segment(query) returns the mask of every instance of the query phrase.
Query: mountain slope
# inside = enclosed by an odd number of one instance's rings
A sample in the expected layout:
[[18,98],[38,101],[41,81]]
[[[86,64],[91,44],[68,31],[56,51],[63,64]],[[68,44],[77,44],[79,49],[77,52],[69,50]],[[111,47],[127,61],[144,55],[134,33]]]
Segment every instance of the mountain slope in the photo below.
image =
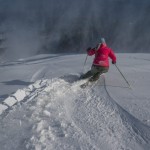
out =
[[[14,149],[17,150],[25,150],[29,149],[44,150],[58,149],[65,150],[77,150],[81,149],[86,150],[101,150],[99,149],[112,150],[120,149],[127,150],[150,150],[150,126],[149,122],[150,118],[149,104],[149,86],[150,88],[149,75],[150,71],[149,58],[149,54],[117,54],[118,58],[118,65],[121,70],[131,85],[132,90],[128,88],[126,83],[118,72],[115,67],[111,66],[109,72],[101,77],[97,84],[95,84],[84,89],[80,89],[80,85],[86,81],[78,81],[79,73],[82,67],[81,65],[85,59],[85,55],[42,55],[20,60],[13,62],[6,62],[0,65],[1,75],[1,80],[0,85],[1,89],[0,118],[0,141],[1,149],[6,150]],[[85,70],[89,70],[92,59],[88,58]],[[8,96],[3,96],[5,92]]]
[[150,133],[149,127],[143,124],[120,106],[111,98],[105,87],[105,80],[103,75],[99,82],[95,86],[87,88],[83,90],[78,86],[85,81],[71,82],[75,80],[78,76],[68,75],[68,78],[56,78],[49,80],[40,80],[22,90],[26,93],[21,99],[21,90],[13,95],[17,101],[24,101],[13,107],[13,110],[9,110],[7,115],[1,122],[2,127],[0,131],[1,135],[1,140],[3,150],[4,149],[59,149],[69,150],[71,149],[104,149],[108,150],[125,149],[133,149],[138,150],[150,148]]

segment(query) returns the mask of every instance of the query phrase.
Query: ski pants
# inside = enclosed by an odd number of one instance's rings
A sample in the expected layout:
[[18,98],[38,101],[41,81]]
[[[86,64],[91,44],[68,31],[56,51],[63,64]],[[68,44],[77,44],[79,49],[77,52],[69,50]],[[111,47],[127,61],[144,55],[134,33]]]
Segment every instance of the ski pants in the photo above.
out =
[[92,65],[91,70],[81,76],[82,79],[90,78],[90,81],[94,81],[98,80],[101,74],[104,73],[108,72],[109,68],[110,67],[106,67],[100,66]]

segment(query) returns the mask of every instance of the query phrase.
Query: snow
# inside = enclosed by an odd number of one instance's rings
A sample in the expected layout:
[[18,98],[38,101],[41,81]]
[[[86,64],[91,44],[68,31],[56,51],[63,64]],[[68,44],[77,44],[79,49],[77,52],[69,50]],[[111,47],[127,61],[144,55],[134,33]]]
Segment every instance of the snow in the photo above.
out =
[[8,107],[2,104],[0,104],[0,114],[2,114]]
[[[38,150],[106,150],[150,150],[150,94],[149,90],[150,86],[150,54],[117,54],[118,59],[117,64],[120,69],[130,84],[132,89],[131,90],[114,65],[111,65],[109,72],[101,76],[98,82],[83,89],[79,87],[87,80],[77,80],[83,70],[83,65],[86,55],[41,55],[29,58],[23,58],[15,62],[6,62],[0,65],[1,78],[0,85],[1,90],[0,93],[0,141],[1,149],[6,150],[29,150],[33,149]],[[92,58],[88,57],[87,63],[84,70],[90,69]]]
[[13,106],[17,101],[14,97],[9,97],[5,99],[4,102],[6,104],[9,106]]

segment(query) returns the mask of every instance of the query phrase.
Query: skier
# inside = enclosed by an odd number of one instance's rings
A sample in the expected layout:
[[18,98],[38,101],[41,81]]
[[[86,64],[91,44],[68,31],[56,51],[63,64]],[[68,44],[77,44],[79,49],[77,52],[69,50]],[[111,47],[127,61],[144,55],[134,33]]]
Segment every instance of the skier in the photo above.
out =
[[116,64],[116,57],[112,49],[108,47],[106,43],[104,38],[101,38],[101,43],[100,43],[94,48],[89,47],[87,50],[87,54],[90,56],[95,55],[91,69],[91,70],[86,73],[80,76],[82,77],[79,78],[84,79],[89,78],[89,80],[90,82],[98,80],[101,74],[104,73],[108,72],[109,68],[109,61],[108,57],[110,57],[112,60],[112,64]]

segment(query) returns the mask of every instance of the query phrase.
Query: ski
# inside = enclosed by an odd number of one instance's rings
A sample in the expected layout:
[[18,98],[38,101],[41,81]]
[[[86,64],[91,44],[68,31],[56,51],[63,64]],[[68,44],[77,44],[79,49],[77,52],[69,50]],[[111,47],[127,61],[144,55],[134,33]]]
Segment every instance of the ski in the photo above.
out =
[[86,81],[86,82],[80,85],[80,87],[84,89],[85,88],[88,86],[90,81]]
[[96,86],[96,82],[97,84],[99,80],[100,81],[101,76],[105,74],[103,73],[102,73],[99,78],[99,79],[95,81],[91,81],[91,79],[89,79],[84,83],[79,86],[84,89],[85,88],[90,85],[93,87],[95,84]]
[[89,80],[79,86],[83,89],[90,85],[92,86],[96,84],[98,81],[99,80],[95,81],[91,81]]

